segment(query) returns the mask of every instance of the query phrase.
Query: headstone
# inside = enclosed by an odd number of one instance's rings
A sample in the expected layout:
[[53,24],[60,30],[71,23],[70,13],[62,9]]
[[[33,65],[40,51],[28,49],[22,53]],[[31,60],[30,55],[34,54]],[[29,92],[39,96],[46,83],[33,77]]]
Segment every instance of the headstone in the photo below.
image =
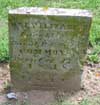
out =
[[23,91],[26,90],[34,89],[55,90],[64,90],[69,91],[74,90],[78,90],[80,89],[81,81],[81,74],[82,64],[84,60],[88,43],[89,33],[90,28],[91,24],[91,19],[92,17],[90,12],[86,10],[74,9],[51,8],[42,8],[24,7],[22,8],[15,9],[9,11],[9,31],[10,59],[10,65],[11,77],[13,85],[18,89]]

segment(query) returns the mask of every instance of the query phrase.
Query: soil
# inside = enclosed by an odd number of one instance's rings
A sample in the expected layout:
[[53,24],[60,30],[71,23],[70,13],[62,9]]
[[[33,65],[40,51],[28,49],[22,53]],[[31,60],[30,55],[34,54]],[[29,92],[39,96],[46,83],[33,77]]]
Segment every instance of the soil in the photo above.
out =
[[32,104],[29,104],[29,105],[33,104],[31,105],[49,105],[47,104],[55,101],[55,99],[58,101],[68,100],[68,101],[73,102],[77,104],[81,102],[84,98],[89,97],[100,95],[100,63],[96,64],[88,63],[84,64],[82,79],[82,86],[81,90],[76,93],[76,92],[67,93],[61,92],[47,91],[33,90],[25,92],[16,92],[16,94],[18,98],[18,100],[9,100],[6,98],[7,90],[6,88],[9,88],[10,77],[9,64],[5,63],[7,64],[2,63],[1,65],[0,63],[0,105],[2,105],[2,103],[11,102],[13,103],[9,105],[15,105],[15,101],[16,102],[22,103],[17,105],[26,105],[25,102],[28,102]]

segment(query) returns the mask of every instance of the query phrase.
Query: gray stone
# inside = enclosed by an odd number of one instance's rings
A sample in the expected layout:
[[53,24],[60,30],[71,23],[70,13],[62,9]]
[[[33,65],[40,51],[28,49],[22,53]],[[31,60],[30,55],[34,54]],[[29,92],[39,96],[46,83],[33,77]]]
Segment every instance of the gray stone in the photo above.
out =
[[32,8],[23,7],[25,8],[20,8],[12,10],[9,11],[9,36],[10,54],[11,58],[10,61],[10,65],[11,77],[13,85],[18,89],[23,91],[26,90],[32,89],[59,90],[64,90],[69,91],[74,90],[78,90],[80,89],[81,81],[81,70],[84,59],[86,54],[86,50],[88,45],[89,32],[91,24],[91,20],[92,16],[90,12],[86,10],[72,9],[49,8],[45,9],[46,8],[36,8],[30,7]]

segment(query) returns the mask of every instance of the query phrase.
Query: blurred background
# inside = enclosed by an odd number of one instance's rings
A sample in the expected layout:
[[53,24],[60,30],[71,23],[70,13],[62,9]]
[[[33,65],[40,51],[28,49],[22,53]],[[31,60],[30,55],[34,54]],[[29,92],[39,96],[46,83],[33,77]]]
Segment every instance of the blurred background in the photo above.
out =
[[0,62],[8,62],[9,60],[9,54],[8,41],[9,43],[8,38],[8,13],[9,9],[13,9],[14,8],[27,6],[30,7],[30,6],[35,7],[33,6],[38,7],[47,7],[45,8],[52,7],[56,7],[67,8],[84,9],[91,10],[93,14],[93,20],[91,29],[90,33],[89,42],[88,53],[87,60],[90,62],[95,63],[99,63],[100,61],[100,0],[0,0]]

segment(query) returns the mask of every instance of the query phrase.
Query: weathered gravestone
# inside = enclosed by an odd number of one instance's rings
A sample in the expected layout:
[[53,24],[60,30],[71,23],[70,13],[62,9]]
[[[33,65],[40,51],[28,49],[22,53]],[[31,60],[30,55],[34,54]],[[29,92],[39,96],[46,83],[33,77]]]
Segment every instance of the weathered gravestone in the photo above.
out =
[[33,8],[22,8],[11,10],[9,12],[9,30],[10,54],[11,58],[10,61],[11,77],[13,85],[18,89],[22,90],[37,89],[51,89],[49,90],[57,89],[66,90],[68,91],[73,90],[77,90],[80,88],[81,76],[81,66],[85,56],[88,43],[89,31],[91,23],[91,14],[86,10],[67,9],[51,8],[46,9],[40,8],[35,8],[31,7]]

